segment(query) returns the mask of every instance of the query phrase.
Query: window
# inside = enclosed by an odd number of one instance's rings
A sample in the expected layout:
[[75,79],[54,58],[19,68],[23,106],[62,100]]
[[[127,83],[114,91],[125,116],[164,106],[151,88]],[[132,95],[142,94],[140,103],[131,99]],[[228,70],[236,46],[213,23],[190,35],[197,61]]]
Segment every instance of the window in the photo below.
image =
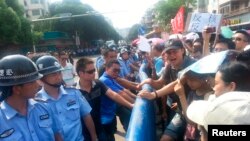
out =
[[39,0],[31,0],[31,4],[39,4]]
[[32,10],[32,14],[33,16],[37,16],[40,15],[40,10],[38,9],[34,10]]
[[245,8],[248,7],[249,3],[249,1],[247,1],[249,0],[245,1]]
[[240,7],[239,2],[237,1],[235,1],[231,3],[231,10],[234,11],[238,11]]

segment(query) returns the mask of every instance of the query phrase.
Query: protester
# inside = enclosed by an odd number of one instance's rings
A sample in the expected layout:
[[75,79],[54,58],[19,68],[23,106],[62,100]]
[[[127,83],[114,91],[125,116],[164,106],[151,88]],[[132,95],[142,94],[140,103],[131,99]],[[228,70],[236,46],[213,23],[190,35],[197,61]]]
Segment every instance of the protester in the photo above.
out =
[[195,61],[185,55],[185,50],[183,46],[182,41],[178,40],[170,40],[166,45],[166,49],[163,51],[166,52],[166,56],[168,64],[163,75],[157,80],[147,79],[140,84],[139,87],[143,85],[144,84],[150,84],[153,88],[157,89],[161,89],[151,93],[145,91],[141,91],[139,95],[142,97],[149,99],[152,99],[163,96],[168,94],[168,101],[167,99],[169,109],[168,113],[168,117],[170,121],[170,123],[166,125],[166,128],[164,134],[161,139],[161,141],[171,140],[175,140],[183,138],[185,130],[186,124],[185,119],[182,118],[181,115],[179,108],[181,108],[180,102],[178,96],[173,93],[174,91],[174,87],[177,82],[176,80],[177,78],[177,73],[181,70],[190,65]]
[[39,69],[39,73],[44,74],[40,81],[43,83],[43,87],[38,93],[36,97],[45,101],[49,104],[53,112],[56,116],[62,126],[63,131],[65,140],[68,141],[72,140],[77,141],[84,140],[84,135],[83,137],[82,130],[81,119],[83,120],[85,125],[89,131],[91,136],[91,141],[95,141],[97,138],[95,131],[95,127],[92,119],[90,114],[91,108],[85,98],[81,96],[81,94],[79,90],[72,88],[66,88],[62,86],[62,73],[61,75],[62,68],[57,59],[51,56],[43,56],[38,59],[36,63]]
[[5,57],[0,60],[0,68],[1,72],[0,79],[0,88],[1,92],[0,97],[0,140],[7,141],[21,140],[26,141],[38,141],[42,140],[51,141],[62,141],[61,131],[61,127],[51,110],[47,103],[41,101],[37,101],[33,99],[39,88],[38,82],[36,81],[42,77],[42,75],[38,73],[37,67],[35,65],[30,59],[24,56],[20,55],[10,55]]
[[[244,95],[247,93],[249,96],[250,87],[249,89],[250,81],[250,69],[246,64],[239,62],[231,62],[231,63],[223,65],[221,67],[216,74],[214,89],[213,87],[215,97],[210,97],[208,101],[200,101],[191,103],[187,110],[187,117],[191,120],[200,125],[204,126],[207,131],[207,125],[210,124],[237,124],[232,122],[232,120],[236,117],[245,116],[241,114],[232,114],[231,112],[227,113],[228,110],[223,112],[223,117],[226,117],[217,121],[212,119],[208,119],[210,120],[205,124],[202,122],[203,118],[206,119],[206,117],[202,117],[206,113],[206,116],[221,117],[218,115],[222,114],[217,112],[217,110],[210,111],[208,107],[207,106],[215,104],[215,108],[213,105],[213,109],[222,106],[225,108],[224,105],[228,108],[230,102],[233,106],[234,104],[234,99],[230,98],[235,98],[235,101],[238,101],[238,95]],[[191,115],[195,112],[192,110],[197,110],[195,111],[199,113],[201,112],[204,114],[200,114],[201,118],[197,119],[196,115]],[[235,112],[239,112],[240,111],[239,107],[236,106],[235,108],[236,109],[229,108]],[[205,132],[204,135],[208,134],[203,129],[202,132]],[[232,97],[231,94],[234,94],[236,97]],[[250,99],[248,98],[244,96],[245,100]],[[219,103],[222,102],[222,101],[226,103],[225,104]],[[242,120],[243,121],[236,121],[239,122],[246,122]],[[227,93],[229,92],[233,92],[234,90],[234,93]],[[217,103],[219,100],[221,102]],[[206,105],[203,104],[205,103]],[[217,106],[216,103],[218,104]],[[202,126],[201,129],[203,128]]]
[[215,44],[214,49],[213,47],[213,52],[219,52],[231,49],[234,50],[235,50],[235,46],[234,42],[233,42],[229,39],[219,39]]
[[[135,101],[136,95],[135,95],[128,90],[123,87],[117,83],[115,79],[119,76],[120,69],[120,65],[118,61],[119,60],[112,60],[106,64],[106,69],[104,73],[100,78],[99,80],[101,81],[108,87],[117,93],[122,97],[131,103],[134,103]],[[105,104],[101,107],[102,120],[102,124],[106,124],[111,125],[115,123],[115,111],[118,116],[119,116],[120,120],[123,125],[124,129],[127,130],[128,128],[131,112],[132,111],[123,106],[119,105],[115,106],[117,105],[110,99],[111,98],[105,97],[102,102]]]
[[74,80],[75,75],[75,71],[73,66],[74,65],[69,62],[69,58],[68,54],[64,51],[61,51],[60,53],[59,51],[59,61],[63,69],[61,70],[64,83],[67,86],[72,86],[76,84]]
[[184,79],[185,79],[187,84],[191,89],[192,90],[187,93],[185,90],[183,85],[179,80],[175,87],[174,86],[175,92],[178,96],[179,97],[182,109],[182,116],[185,117],[188,123],[187,122],[186,132],[184,137],[185,141],[194,140],[199,140],[200,136],[196,125],[192,123],[190,123],[186,116],[186,112],[188,105],[192,102],[196,100],[201,100],[208,99],[209,95],[210,95],[213,93],[212,89],[208,83],[209,74],[199,74],[192,71],[188,71],[188,72],[184,74]]
[[237,91],[233,92],[229,92],[224,94],[212,101],[204,101],[206,100],[195,101],[188,107],[187,112],[187,117],[194,122],[200,125],[201,137],[201,141],[207,141],[208,139],[208,125],[249,125],[250,123],[249,116],[250,118],[250,93],[248,92],[242,92]]
[[235,49],[238,51],[242,52],[247,45],[249,44],[250,40],[250,36],[246,30],[237,30],[234,35],[233,34],[232,40],[235,44]]
[[[108,98],[115,102],[125,106],[130,109],[132,109],[133,105],[133,104],[129,102],[122,97],[120,95],[109,88],[106,87],[101,81],[97,80],[95,80],[95,71],[94,61],[88,58],[80,58],[76,63],[76,70],[79,77],[79,81],[77,84],[76,88],[80,90],[82,94],[86,99],[89,103],[92,108],[91,115],[93,119],[95,126],[96,131],[98,138],[99,141],[108,141],[109,139],[108,137],[114,135],[109,135],[113,132],[111,132],[112,127],[106,125],[101,123],[101,118],[102,120],[101,113],[101,109],[104,103],[103,100],[104,99]],[[87,131],[85,127],[84,130],[85,140],[88,141],[90,140],[88,131]]]

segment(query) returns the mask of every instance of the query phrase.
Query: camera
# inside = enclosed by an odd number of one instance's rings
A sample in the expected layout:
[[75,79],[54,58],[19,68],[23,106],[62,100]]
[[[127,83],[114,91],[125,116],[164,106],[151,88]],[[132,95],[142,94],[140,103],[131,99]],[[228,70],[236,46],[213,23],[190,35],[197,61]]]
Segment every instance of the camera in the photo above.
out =
[[211,33],[216,32],[216,27],[206,27],[206,33]]

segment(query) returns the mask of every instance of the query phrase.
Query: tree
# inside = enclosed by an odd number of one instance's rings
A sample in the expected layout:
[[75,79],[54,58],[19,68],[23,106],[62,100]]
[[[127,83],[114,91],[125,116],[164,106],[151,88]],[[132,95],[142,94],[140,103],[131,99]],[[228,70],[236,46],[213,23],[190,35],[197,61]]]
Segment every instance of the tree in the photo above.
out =
[[190,9],[186,7],[191,6],[196,7],[196,1],[198,0],[186,0],[188,1],[180,0],[160,0],[159,2],[155,4],[154,9],[154,10],[156,14],[156,20],[163,25],[164,28],[169,27],[171,19],[175,17],[176,14],[180,7],[180,6],[184,5],[186,8],[186,10],[185,14],[186,16],[189,11],[190,13]]
[[23,17],[24,11],[24,9],[19,5],[17,0],[10,0],[4,1],[6,0],[0,0],[0,19],[6,19],[4,20],[0,20],[0,40],[2,44],[32,44],[32,38],[30,22],[26,19]]
[[75,15],[88,14],[85,16],[71,18],[68,20],[57,20],[51,21],[37,22],[34,23],[34,30],[37,31],[41,32],[48,31],[60,31],[68,33],[70,37],[71,37],[75,36],[76,32],[77,32],[81,40],[82,40],[90,42],[92,40],[100,39],[107,40],[112,39],[117,41],[121,38],[117,32],[115,30],[105,19],[102,15],[95,12],[93,13],[94,9],[90,6],[86,4],[82,4],[79,0],[64,0],[61,2],[52,3],[49,8],[50,10],[50,17],[57,17],[61,15],[59,14],[66,13],[72,13],[70,14]]
[[1,44],[11,43],[15,43],[18,35],[18,31],[20,31],[21,27],[21,23],[19,18],[18,16],[12,8],[8,7],[4,0],[0,0],[0,19],[6,19],[4,20],[0,20],[0,40]]
[[128,34],[126,38],[127,38],[128,41],[131,41],[137,38],[138,38],[138,30],[140,26],[140,24],[136,24],[134,25],[130,28],[130,29]]
[[17,0],[5,0],[5,1],[9,8],[10,6],[16,13],[19,17],[22,17],[24,13],[24,8],[21,6],[19,4]]

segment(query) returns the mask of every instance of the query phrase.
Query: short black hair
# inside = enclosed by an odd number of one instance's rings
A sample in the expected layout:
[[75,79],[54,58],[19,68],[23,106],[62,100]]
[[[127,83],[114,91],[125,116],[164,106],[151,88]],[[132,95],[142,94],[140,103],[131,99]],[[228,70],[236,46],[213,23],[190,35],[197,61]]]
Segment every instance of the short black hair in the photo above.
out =
[[111,48],[105,48],[105,50],[103,52],[103,56],[106,57],[107,57],[109,52],[115,52],[115,50]]
[[113,59],[108,62],[107,63],[105,66],[107,68],[113,67],[111,66],[114,64],[120,65],[119,61],[117,59]]
[[244,35],[247,40],[247,42],[250,42],[250,37],[249,33],[245,30],[241,29],[242,30],[238,30],[234,33],[237,34],[235,33],[240,33]]
[[81,71],[84,71],[85,70],[87,65],[90,64],[94,64],[94,61],[92,59],[85,57],[83,57],[79,59],[76,63],[76,71],[79,76],[79,72]]
[[224,38],[220,39],[216,42],[216,44],[221,43],[222,43],[228,46],[228,49],[235,49],[235,44],[231,39],[227,39]]
[[222,79],[225,83],[229,83],[233,82],[236,83],[236,91],[250,91],[250,70],[248,66],[244,63],[239,62],[235,61],[228,64],[225,64],[220,67],[218,71],[222,74]]

